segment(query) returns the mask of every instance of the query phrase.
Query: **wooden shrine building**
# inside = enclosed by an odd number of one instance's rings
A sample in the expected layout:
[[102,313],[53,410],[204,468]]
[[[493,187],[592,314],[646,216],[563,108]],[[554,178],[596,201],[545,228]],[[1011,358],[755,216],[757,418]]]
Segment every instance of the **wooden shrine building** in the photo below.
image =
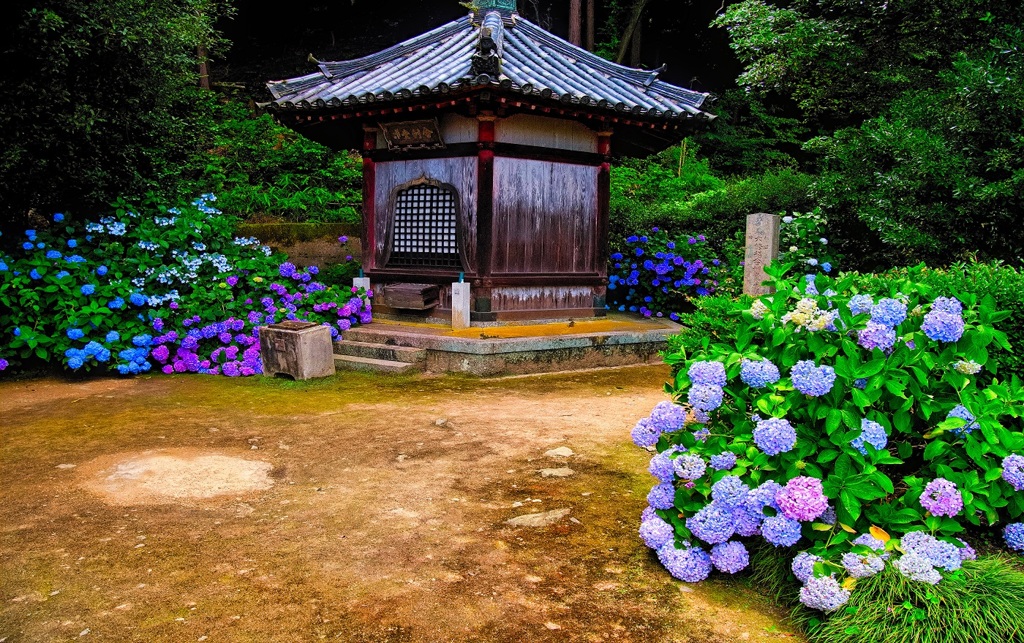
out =
[[514,0],[477,0],[476,12],[390,48],[359,59],[320,63],[318,73],[267,84],[275,100],[269,105],[278,119],[308,137],[338,149],[361,148],[364,160],[363,266],[379,296],[374,307],[379,312],[403,313],[416,306],[387,293],[401,291],[397,284],[439,284],[439,302],[431,317],[450,316],[451,285],[462,274],[471,287],[471,316],[474,322],[603,316],[606,289],[610,154],[648,154],[671,146],[711,117],[700,109],[708,96],[659,81],[656,72],[619,66],[562,40],[517,15]]

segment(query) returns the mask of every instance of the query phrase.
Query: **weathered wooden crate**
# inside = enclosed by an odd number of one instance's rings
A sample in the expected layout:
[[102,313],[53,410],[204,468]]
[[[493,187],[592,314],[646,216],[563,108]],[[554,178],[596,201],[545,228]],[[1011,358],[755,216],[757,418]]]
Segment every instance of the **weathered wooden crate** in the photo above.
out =
[[387,284],[384,289],[384,301],[386,305],[396,309],[419,310],[429,310],[439,305],[439,285],[429,284],[403,283]]
[[286,321],[259,328],[259,335],[264,374],[270,376],[282,374],[287,375],[296,380],[303,380],[329,376],[335,374],[332,339],[330,329],[323,325],[308,322],[294,321]]

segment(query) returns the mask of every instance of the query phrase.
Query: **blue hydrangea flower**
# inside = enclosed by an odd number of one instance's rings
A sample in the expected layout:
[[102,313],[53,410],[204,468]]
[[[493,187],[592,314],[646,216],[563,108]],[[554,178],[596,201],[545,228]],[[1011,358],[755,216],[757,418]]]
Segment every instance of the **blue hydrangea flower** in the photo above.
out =
[[46,252],[46,258],[51,260],[60,259],[63,255],[58,251],[52,249]]
[[61,271],[57,273],[56,272],[55,278],[59,280],[70,275],[71,274],[66,271]]
[[639,530],[639,535],[648,547],[656,550],[667,543],[672,542],[674,538],[674,528],[668,523],[656,515],[651,518],[642,521]]
[[873,304],[873,300],[870,295],[862,294],[851,297],[848,303],[848,307],[853,315],[857,315],[871,312]]
[[758,421],[753,433],[753,439],[758,448],[763,452],[771,456],[790,451],[795,446],[797,439],[796,431],[787,420],[779,418],[770,418]]
[[858,389],[863,390],[865,389],[867,384],[867,380],[863,378],[859,378],[854,381],[853,386]]
[[783,487],[774,480],[767,480],[757,487],[751,490],[745,504],[750,508],[759,514],[763,514],[763,508],[767,506],[777,511],[779,508],[776,497]]
[[649,418],[641,418],[634,427],[631,432],[631,438],[636,445],[643,448],[654,446],[657,442],[660,436],[660,431],[650,423]]
[[741,364],[741,379],[744,383],[753,388],[761,388],[776,382],[780,379],[780,373],[778,368],[771,361],[766,359],[758,360],[748,360],[744,359]]
[[23,249],[27,251],[35,249],[34,248],[34,244],[30,242],[24,242],[22,245]]
[[76,328],[67,328],[66,333],[67,337],[73,340],[77,340],[82,338],[84,336],[84,332],[80,329]]
[[886,325],[880,324],[873,321],[869,321],[864,329],[858,332],[858,344],[867,350],[871,350],[876,348],[886,351],[890,350],[896,342],[896,333],[894,329]]
[[141,334],[133,337],[132,342],[135,346],[140,347],[144,347],[149,346],[152,342],[152,337],[147,334]]
[[70,248],[75,248],[77,245],[77,241],[74,239],[69,239],[67,242],[67,246]]
[[707,578],[712,568],[711,558],[704,550],[698,547],[685,547],[681,549],[675,547],[674,542],[669,542],[662,546],[657,552],[659,560],[674,578],[692,583],[699,582]]
[[1002,478],[1012,486],[1016,491],[1020,491],[1024,490],[1024,456],[1016,454],[1010,454],[1003,459],[1002,464]]
[[726,384],[726,374],[724,366],[721,362],[713,361],[699,361],[692,363],[688,370],[688,375],[693,385],[711,385],[723,388]]
[[940,309],[933,308],[925,316],[921,329],[931,340],[950,343],[958,341],[964,332],[964,325],[963,318],[959,315],[955,315]]
[[917,553],[911,551],[906,553],[895,561],[894,565],[903,576],[915,581],[928,583],[934,585],[941,581],[942,577],[940,572],[934,568],[930,561],[925,557]]
[[955,298],[937,297],[932,304],[932,310],[939,310],[955,316],[961,316],[963,311],[961,302]]
[[679,478],[692,481],[697,479],[704,475],[706,468],[706,464],[700,456],[695,454],[685,454],[676,458],[673,462],[674,471]]
[[791,370],[791,379],[795,388],[806,395],[815,396],[821,396],[826,394],[831,390],[836,378],[834,368],[826,365],[816,366],[812,360],[803,360],[796,363]]
[[733,517],[730,507],[716,501],[713,501],[701,509],[695,514],[686,519],[686,526],[694,536],[710,544],[722,543],[730,539],[735,532]]
[[887,442],[887,434],[885,428],[879,423],[863,418],[861,425],[861,434],[851,440],[850,444],[862,454],[866,455],[867,451],[864,445],[869,444],[879,451],[885,449]]
[[31,279],[36,280],[41,279],[41,275],[40,274],[37,270],[33,268],[30,272],[29,275]]
[[832,269],[832,265],[828,262],[821,263],[821,267],[825,273],[830,273]]
[[105,341],[108,343],[112,343],[117,341],[120,339],[120,335],[116,330],[111,330],[106,334]]
[[749,563],[749,556],[746,548],[742,543],[735,541],[724,542],[713,547],[710,556],[714,567],[720,571],[732,574],[741,571],[747,567]]
[[81,286],[80,291],[82,295],[88,296],[92,295],[95,291],[95,285],[91,284],[85,284]]
[[695,408],[704,411],[711,411],[721,406],[723,399],[724,391],[721,386],[700,384],[692,386],[688,392],[688,403]]
[[53,221],[58,223],[64,221],[65,216],[61,213],[55,213],[53,216]]
[[868,554],[858,554],[850,552],[842,555],[841,562],[843,566],[852,577],[857,578],[863,578],[873,576],[884,569],[884,561],[879,556]]
[[1024,523],[1010,523],[1005,527],[1003,533],[1005,542],[1009,548],[1015,551],[1024,551]]
[[719,454],[715,455],[710,458],[710,466],[717,470],[731,470],[736,464],[737,458],[734,453],[726,451]]
[[670,483],[674,481],[675,476],[674,471],[673,460],[670,456],[671,450],[667,450],[653,456],[649,465],[649,471],[655,478],[664,483]]
[[662,401],[657,404],[652,411],[649,417],[649,422],[659,433],[676,431],[682,428],[686,419],[686,410],[680,406],[669,401]]
[[74,370],[78,370],[85,364],[82,358],[76,356],[68,359],[67,363],[68,367]]
[[135,306],[142,306],[146,304],[147,298],[143,295],[139,293],[132,293],[129,298],[130,303]]
[[851,542],[852,544],[866,546],[878,552],[885,552],[885,543],[871,535],[870,533],[866,533],[859,536]]
[[715,483],[712,487],[711,494],[714,501],[728,507],[736,507],[744,503],[750,491],[749,486],[743,482],[738,476],[729,475],[724,477]]
[[962,405],[958,404],[947,414],[946,419],[954,418],[959,418],[965,421],[965,425],[952,429],[953,433],[961,437],[970,433],[979,427],[979,423],[975,421],[976,418]]
[[107,307],[113,310],[116,310],[124,307],[125,303],[123,298],[119,297],[115,297],[114,299],[107,303]]
[[647,496],[648,504],[656,509],[661,509],[666,510],[674,507],[675,493],[675,487],[670,483],[662,483],[653,487]]
[[851,595],[849,591],[844,589],[834,577],[829,576],[823,577],[811,577],[800,590],[800,602],[809,608],[827,612],[835,611],[847,603]]
[[797,554],[791,564],[791,569],[794,574],[801,583],[806,583],[813,575],[813,568],[815,563],[821,561],[820,557],[805,551]]
[[906,304],[896,299],[890,298],[883,298],[871,308],[871,320],[877,323],[892,327],[898,326],[907,318],[907,308]]
[[762,535],[766,541],[777,547],[784,546],[788,547],[797,543],[801,537],[801,522],[789,518],[780,514],[775,516],[766,517],[762,523],[761,527]]
[[102,265],[96,268],[96,274],[100,276],[103,276],[107,274],[108,270],[107,266],[103,265]]
[[94,357],[104,350],[102,345],[95,341],[89,341],[83,349],[86,355],[90,357]]
[[732,512],[735,532],[737,535],[746,537],[759,535],[761,523],[764,518],[763,512],[759,509],[755,511],[745,502],[740,506],[734,507]]

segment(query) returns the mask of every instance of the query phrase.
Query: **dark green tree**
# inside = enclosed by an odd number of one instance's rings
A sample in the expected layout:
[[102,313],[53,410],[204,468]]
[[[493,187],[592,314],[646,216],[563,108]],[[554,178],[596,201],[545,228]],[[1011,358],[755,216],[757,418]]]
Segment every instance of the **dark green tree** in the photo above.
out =
[[119,195],[137,196],[147,191],[171,192],[182,166],[201,150],[208,135],[206,102],[212,99],[197,88],[200,50],[216,51],[223,43],[212,26],[225,7],[214,0],[16,0],[4,9],[3,45],[0,51],[4,98],[0,103],[0,217],[7,221],[25,220],[33,209],[42,213],[59,208],[79,215],[101,208]]

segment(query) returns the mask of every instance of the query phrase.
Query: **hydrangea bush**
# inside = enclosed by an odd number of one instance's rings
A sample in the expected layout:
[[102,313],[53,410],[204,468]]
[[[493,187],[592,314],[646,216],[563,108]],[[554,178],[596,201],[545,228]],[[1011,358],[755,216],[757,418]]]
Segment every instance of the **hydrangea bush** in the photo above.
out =
[[610,255],[610,264],[607,307],[614,310],[638,312],[646,317],[669,317],[676,321],[688,297],[714,294],[725,269],[718,258],[699,256],[708,252],[707,242],[704,235],[670,237],[665,231],[655,227],[650,234],[629,236],[626,240],[625,248]]
[[354,324],[371,322],[370,293],[318,283],[315,265],[301,271],[252,238],[233,237],[234,220],[213,207],[215,196],[207,193],[186,207],[163,209],[151,204],[137,211],[126,203],[118,203],[115,213],[80,227],[67,223],[63,214],[55,214],[48,229],[29,229],[10,253],[0,251],[0,370],[27,359],[62,364],[72,371],[114,370],[124,375],[159,369],[166,373],[196,372],[236,376],[261,373],[257,327],[285,319],[301,319],[330,325],[334,337]]
[[732,574],[748,566],[747,545],[761,540],[792,560],[792,573],[801,583],[800,600],[808,607],[829,612],[846,604],[858,581],[891,565],[911,581],[936,584],[974,556],[965,529],[998,531],[1011,551],[1024,551],[1024,433],[1021,429],[1024,390],[1016,377],[1003,382],[990,371],[982,383],[978,375],[990,367],[989,350],[1010,348],[996,324],[1006,318],[989,299],[931,297],[928,288],[907,281],[892,292],[851,293],[851,280],[818,276],[820,295],[810,294],[806,279],[786,280],[788,265],[771,267],[776,291],[738,312],[734,336],[726,343],[705,342],[696,355],[669,354],[667,360],[681,367],[674,383],[666,387],[676,402],[663,402],[633,430],[633,441],[656,452],[649,467],[656,480],[639,532],[673,576],[692,583],[705,579],[713,569]]
[[838,257],[831,248],[827,232],[827,221],[818,208],[810,212],[802,213],[783,214],[780,223],[780,261],[798,264],[806,274],[831,273],[837,264]]

